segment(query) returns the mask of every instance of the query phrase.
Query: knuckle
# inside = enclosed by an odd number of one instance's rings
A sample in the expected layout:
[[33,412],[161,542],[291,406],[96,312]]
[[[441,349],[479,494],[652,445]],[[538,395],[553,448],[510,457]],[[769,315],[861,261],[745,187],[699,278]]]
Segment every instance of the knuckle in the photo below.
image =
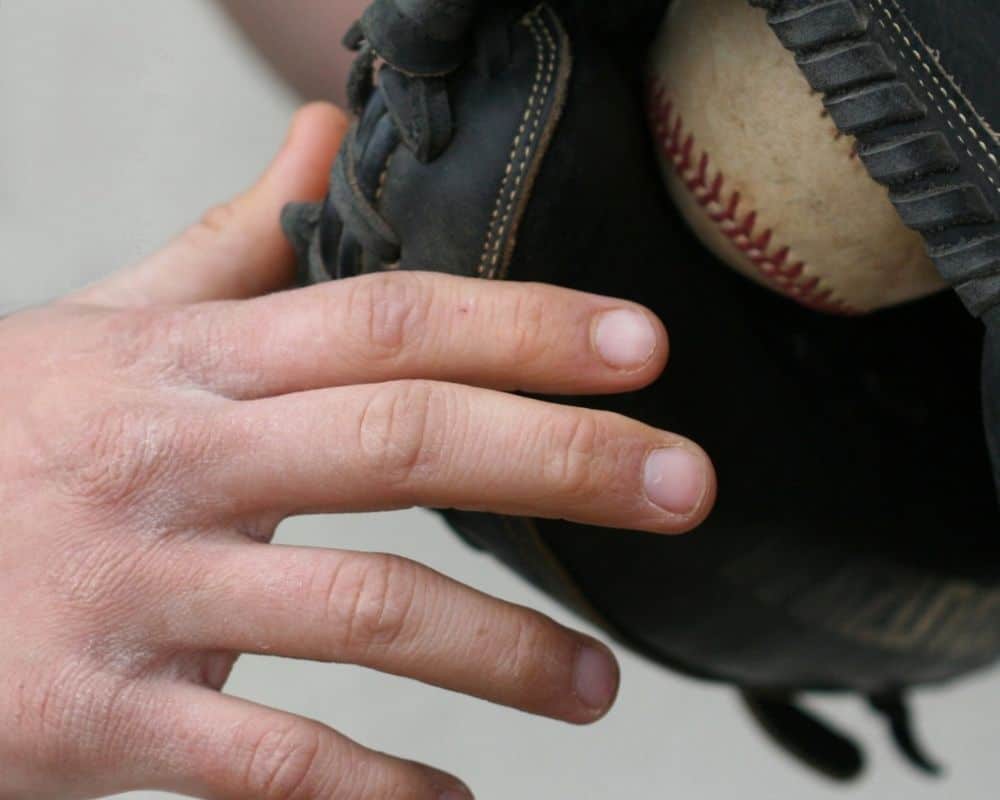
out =
[[516,616],[512,634],[504,640],[503,650],[496,655],[496,662],[501,673],[514,685],[536,687],[541,688],[545,683],[544,677],[546,672],[544,655],[553,649],[549,646],[549,628],[540,617],[534,614]]
[[245,754],[241,795],[262,800],[310,800],[319,797],[331,766],[325,763],[329,754],[325,734],[318,726],[302,723],[262,728],[256,726],[243,734],[244,742],[238,745]]
[[130,718],[127,712],[129,693],[126,683],[100,674],[84,661],[74,659],[69,661],[57,661],[56,665],[37,671],[36,675],[22,681],[17,688],[14,715],[21,720],[20,730],[26,742],[32,742],[36,750],[35,755],[39,760],[54,762],[73,756],[98,755],[98,751],[111,745],[117,734],[116,727],[124,726]]
[[[67,613],[75,613],[88,620],[88,625],[103,628],[116,624],[122,617],[122,604],[132,604],[145,582],[141,567],[147,556],[146,547],[123,547],[117,544],[112,537],[86,537],[78,543],[72,543],[64,549],[62,558],[50,568],[47,578],[57,596],[64,602]],[[104,645],[94,647],[95,655]]]
[[444,433],[455,426],[449,424],[454,416],[452,393],[446,386],[422,381],[411,381],[386,384],[376,389],[367,402],[360,417],[359,432],[359,451],[373,474],[390,486],[403,487],[419,477],[441,466],[444,448]]
[[501,331],[508,336],[509,356],[513,363],[521,364],[537,362],[543,358],[548,348],[548,344],[545,340],[546,320],[551,318],[551,309],[547,308],[545,295],[538,285],[529,284],[522,286],[518,286],[512,302],[509,307],[509,319],[502,322]]
[[[136,541],[125,542],[113,531],[108,534],[89,534],[79,537],[65,536],[60,556],[39,577],[64,617],[85,644],[88,657],[93,661],[112,666],[119,671],[132,670],[141,673],[148,665],[144,657],[149,653],[143,642],[144,630],[133,625],[140,609],[149,608],[153,598],[161,598],[169,589],[163,579],[163,569],[174,556],[170,549],[179,533],[167,532],[155,528]],[[109,522],[98,518],[85,522],[94,529]],[[110,525],[118,525],[118,520],[111,520]]]
[[385,773],[374,760],[367,756],[361,748],[347,741],[338,754],[336,769],[331,771],[323,797],[365,800],[377,797],[386,797],[395,800],[396,795],[391,791],[385,791]]
[[109,316],[107,333],[105,338],[116,368],[128,371],[138,369],[144,374],[171,378],[203,380],[223,365],[226,354],[223,332],[219,330],[213,314],[207,307],[193,306],[172,306],[132,309]]
[[152,333],[156,336],[155,352],[161,354],[160,371],[169,375],[176,374],[181,379],[194,380],[203,383],[227,364],[228,360],[233,357],[233,348],[228,346],[228,338],[220,316],[213,307],[206,305],[193,305],[168,309],[157,316]]
[[377,554],[354,557],[341,568],[329,585],[326,599],[328,614],[335,622],[333,628],[339,632],[339,649],[345,654],[361,657],[373,648],[386,648],[399,643],[412,622],[411,617],[420,580],[420,571],[415,563],[396,556]]
[[194,415],[186,415],[183,420],[170,410],[138,404],[131,400],[113,400],[82,415],[75,432],[62,455],[68,492],[73,498],[99,508],[121,510],[138,506],[158,491],[176,488],[175,483],[186,474],[190,466],[207,458],[213,436],[208,426],[199,423]]
[[65,682],[58,679],[58,670],[42,670],[32,672],[19,682],[12,696],[13,708],[10,717],[21,738],[33,741],[45,742],[51,740],[46,731],[59,731],[63,728],[70,695],[66,691]]
[[155,445],[150,436],[152,426],[141,409],[119,403],[110,403],[84,416],[75,441],[67,453],[68,459],[71,494],[96,505],[117,505],[125,499],[138,493],[147,477],[148,468]]
[[235,220],[238,215],[234,202],[228,202],[215,205],[204,212],[199,221],[189,230],[187,235],[194,240],[196,244],[200,244],[204,239],[214,239],[232,228]]
[[[399,271],[362,277],[351,284],[347,299],[348,329],[361,332],[366,356],[390,360],[399,357],[406,348],[421,341],[419,330],[424,327],[427,320],[432,299],[432,283],[426,277],[410,272]],[[337,336],[342,335],[342,330],[337,330]],[[331,320],[337,315],[328,315]]]
[[163,339],[171,335],[172,317],[159,307],[147,306],[117,311],[105,316],[99,323],[100,330],[99,345],[108,355],[114,368],[124,372],[155,362],[163,351]]
[[586,493],[592,488],[606,437],[603,427],[595,415],[578,412],[559,412],[555,419],[549,421],[545,428],[543,445],[546,449],[545,474],[547,485],[568,496],[578,496]]

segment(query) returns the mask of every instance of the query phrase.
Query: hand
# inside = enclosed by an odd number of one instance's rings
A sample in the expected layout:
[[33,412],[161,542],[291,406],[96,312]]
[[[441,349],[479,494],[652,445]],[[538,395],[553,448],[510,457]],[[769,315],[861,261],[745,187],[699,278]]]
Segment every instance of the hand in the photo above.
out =
[[278,523],[289,515],[429,506],[487,510],[662,532],[689,530],[703,520],[715,497],[712,467],[700,449],[683,439],[618,416],[538,402],[497,391],[600,393],[633,389],[654,379],[666,363],[666,332],[650,313],[626,303],[545,286],[495,284],[428,274],[385,274],[284,293],[293,260],[276,223],[283,202],[316,198],[346,123],[338,111],[318,104],[299,113],[286,146],[259,184],[148,261],[57,303],[0,320],[0,630],[0,798],[82,798],[147,787],[208,798],[432,798],[469,796],[454,777],[365,749],[323,725],[220,694],[238,653],[251,652],[362,665],[574,723],[591,723],[607,711],[617,690],[617,667],[607,648],[530,610],[496,601],[411,562],[391,557],[268,545]]

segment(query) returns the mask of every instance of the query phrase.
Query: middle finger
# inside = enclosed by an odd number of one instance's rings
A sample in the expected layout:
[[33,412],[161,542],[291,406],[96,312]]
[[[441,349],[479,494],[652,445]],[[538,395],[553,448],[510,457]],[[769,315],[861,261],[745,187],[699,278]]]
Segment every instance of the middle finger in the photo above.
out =
[[568,519],[579,523],[671,534],[692,529],[704,519],[714,501],[715,474],[707,455],[690,441],[616,414],[559,405],[479,388],[423,381],[403,381],[308,392],[279,398],[228,404],[218,421],[223,451],[199,476],[200,485],[214,497],[228,498],[234,515],[325,513],[386,510],[416,506],[483,511],[521,516]]

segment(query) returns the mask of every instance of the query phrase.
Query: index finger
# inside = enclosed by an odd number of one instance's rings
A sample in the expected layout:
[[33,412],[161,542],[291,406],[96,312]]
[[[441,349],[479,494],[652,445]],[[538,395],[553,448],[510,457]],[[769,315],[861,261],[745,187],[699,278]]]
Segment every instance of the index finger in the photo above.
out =
[[181,336],[161,338],[184,352],[166,356],[187,366],[189,380],[233,399],[249,400],[317,389],[397,380],[424,379],[544,394],[602,394],[636,390],[656,379],[665,366],[668,350],[667,330],[652,312],[633,303],[548,285],[494,282],[427,272],[378,273],[243,302],[216,303],[182,310],[182,323],[170,327]]

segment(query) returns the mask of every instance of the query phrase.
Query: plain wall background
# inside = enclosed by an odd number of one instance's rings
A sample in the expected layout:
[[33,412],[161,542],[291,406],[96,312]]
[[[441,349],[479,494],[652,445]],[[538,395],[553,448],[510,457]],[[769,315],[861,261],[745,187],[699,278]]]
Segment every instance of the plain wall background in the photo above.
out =
[[[297,100],[269,74],[210,4],[193,0],[130,2],[106,0],[0,0],[0,312],[50,298],[147,254],[202,213],[250,183],[279,144]],[[823,699],[818,706],[867,743],[872,769],[852,791],[830,786],[783,758],[757,733],[729,690],[690,682],[623,653],[623,685],[618,706],[604,723],[578,730],[361,669],[250,657],[239,661],[228,691],[319,719],[370,746],[431,763],[463,777],[483,800],[506,798],[692,798],[824,800],[831,797],[982,800],[1000,795],[1000,674],[980,676],[957,687],[921,693],[915,704],[929,749],[950,766],[950,778],[940,783],[926,781],[901,764],[889,747],[881,723],[854,699]],[[452,537],[433,515],[417,511],[374,516],[308,518],[288,523],[279,534],[281,542],[395,552],[413,557],[483,590],[541,609],[561,620],[582,626],[550,601]],[[133,800],[166,796],[153,793],[133,793]]]

